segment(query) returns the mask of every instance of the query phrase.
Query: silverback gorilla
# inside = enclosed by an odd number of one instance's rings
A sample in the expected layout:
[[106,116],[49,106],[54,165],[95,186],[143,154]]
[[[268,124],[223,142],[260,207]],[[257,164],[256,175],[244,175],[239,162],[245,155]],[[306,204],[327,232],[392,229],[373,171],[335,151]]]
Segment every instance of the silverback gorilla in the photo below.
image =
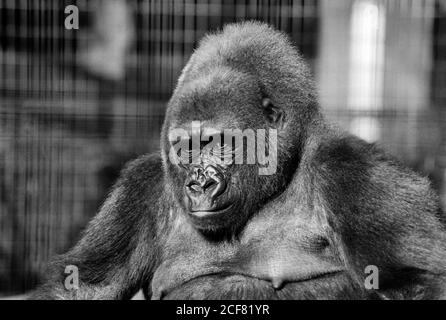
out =
[[[71,251],[53,260],[48,271],[49,279],[34,292],[33,298],[50,299],[128,299],[141,288],[151,299],[418,299],[445,298],[446,284],[446,230],[438,199],[427,180],[401,165],[374,145],[330,127],[322,119],[309,69],[285,35],[264,24],[252,22],[227,25],[221,32],[205,36],[184,69],[168,106],[161,137],[161,153],[140,157],[128,165],[97,216],[91,221],[78,244]],[[171,153],[177,141],[186,141],[189,146],[195,135],[210,131],[212,140],[227,129],[240,130],[251,129],[277,133],[276,153],[270,148],[277,170],[272,174],[259,174],[259,163],[223,164],[215,160],[236,153],[230,146],[222,153],[212,153],[198,145],[198,160],[185,163],[172,161]],[[79,289],[66,290],[64,269],[70,265],[78,266]],[[379,272],[379,285],[369,289],[365,284],[367,266],[375,266]],[[185,134],[175,140],[171,133],[179,130]],[[193,127],[192,122],[199,122],[198,129]],[[243,159],[248,158],[248,152],[243,151]]]

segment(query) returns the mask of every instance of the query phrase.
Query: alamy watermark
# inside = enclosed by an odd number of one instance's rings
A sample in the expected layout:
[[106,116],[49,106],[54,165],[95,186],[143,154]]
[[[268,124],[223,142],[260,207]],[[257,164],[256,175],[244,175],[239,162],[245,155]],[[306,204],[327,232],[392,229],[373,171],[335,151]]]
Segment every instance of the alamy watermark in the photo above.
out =
[[192,135],[189,135],[187,130],[180,128],[170,130],[169,135],[169,140],[172,144],[168,154],[170,163],[188,165],[186,164],[204,165],[209,164],[227,167],[233,164],[259,164],[258,171],[260,175],[271,175],[276,173],[277,169],[277,129],[247,129],[243,130],[237,129],[225,129],[222,131],[211,128],[203,128],[200,121],[192,121]]
[[75,29],[79,29],[79,10],[77,6],[75,5],[69,5],[67,6],[66,6],[64,11],[67,15],[65,18],[64,24],[66,29],[69,30]]
[[67,276],[65,278],[64,285],[65,289],[69,291],[78,290],[79,288],[79,271],[77,266],[73,265],[67,265],[65,268],[64,272]]
[[364,281],[364,285],[367,290],[378,290],[379,288],[379,270],[377,266],[373,265],[367,265],[364,271],[367,275]]

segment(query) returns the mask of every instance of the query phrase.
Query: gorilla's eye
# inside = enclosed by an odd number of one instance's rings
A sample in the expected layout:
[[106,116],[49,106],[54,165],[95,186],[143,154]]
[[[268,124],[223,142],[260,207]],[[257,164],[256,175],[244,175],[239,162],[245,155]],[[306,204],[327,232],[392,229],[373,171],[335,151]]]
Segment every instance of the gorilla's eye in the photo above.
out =
[[181,164],[191,164],[192,162],[192,150],[188,149],[184,149],[182,150],[178,150],[177,153],[178,158]]
[[223,144],[219,143],[210,150],[210,154],[217,157],[222,161],[225,163],[232,163],[234,159],[235,155],[235,153],[237,150],[235,147],[235,143],[231,143],[231,146],[226,143]]
[[268,98],[263,98],[262,101],[262,107],[266,116],[270,122],[275,123],[277,123],[281,121],[282,117],[282,110],[279,108],[273,105],[272,101]]
[[172,148],[174,148],[174,150],[176,154],[180,166],[191,164],[193,160],[192,140],[189,138],[183,138],[181,139],[176,140],[178,141],[171,142]]

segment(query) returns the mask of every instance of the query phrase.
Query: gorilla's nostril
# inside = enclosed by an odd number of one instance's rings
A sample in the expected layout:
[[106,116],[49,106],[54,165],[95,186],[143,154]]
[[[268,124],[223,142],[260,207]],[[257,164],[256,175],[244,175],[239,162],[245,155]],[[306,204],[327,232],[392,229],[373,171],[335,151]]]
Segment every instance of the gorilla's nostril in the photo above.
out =
[[203,191],[201,186],[199,182],[195,181],[190,182],[187,186],[187,187],[190,191],[197,192],[201,192]]
[[225,180],[221,180],[215,183],[218,185],[216,187],[212,189],[212,192],[211,197],[215,199],[217,197],[223,193],[226,189],[227,185]]
[[218,182],[212,179],[208,179],[205,183],[203,187],[204,192],[205,191],[209,189],[218,184]]

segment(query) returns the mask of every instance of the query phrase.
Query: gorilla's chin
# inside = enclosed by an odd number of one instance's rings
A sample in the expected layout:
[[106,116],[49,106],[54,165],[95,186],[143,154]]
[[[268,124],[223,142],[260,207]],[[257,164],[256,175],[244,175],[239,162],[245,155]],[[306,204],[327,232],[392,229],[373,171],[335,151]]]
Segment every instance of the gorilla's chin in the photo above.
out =
[[232,234],[244,220],[244,217],[240,213],[241,212],[238,202],[234,202],[208,210],[195,211],[187,210],[187,215],[192,225],[204,234],[213,236],[217,235]]

